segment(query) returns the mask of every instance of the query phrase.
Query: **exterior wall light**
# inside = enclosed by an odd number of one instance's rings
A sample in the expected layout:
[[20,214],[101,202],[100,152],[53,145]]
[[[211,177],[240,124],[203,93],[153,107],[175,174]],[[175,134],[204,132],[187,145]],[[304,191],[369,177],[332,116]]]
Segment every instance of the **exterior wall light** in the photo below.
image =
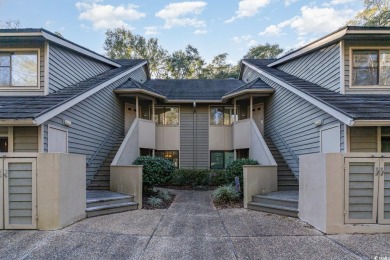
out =
[[64,120],[64,125],[70,127],[72,124],[73,123],[69,120]]

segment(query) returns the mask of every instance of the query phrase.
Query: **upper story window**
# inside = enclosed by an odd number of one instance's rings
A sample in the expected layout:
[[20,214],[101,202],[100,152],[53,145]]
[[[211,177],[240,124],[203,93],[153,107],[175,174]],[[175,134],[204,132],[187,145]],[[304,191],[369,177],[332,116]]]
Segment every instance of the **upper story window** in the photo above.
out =
[[4,52],[0,51],[0,87],[38,87],[38,55],[37,51],[26,51]]
[[390,50],[353,50],[353,57],[352,86],[390,86]]
[[[210,125],[231,125],[234,121],[234,119],[238,116],[234,115],[234,107],[232,106],[211,106],[210,109]],[[237,115],[238,113],[238,108],[237,110]]]
[[155,116],[154,121],[159,125],[174,126],[178,126],[179,124],[179,107],[175,106],[156,106],[155,109]]

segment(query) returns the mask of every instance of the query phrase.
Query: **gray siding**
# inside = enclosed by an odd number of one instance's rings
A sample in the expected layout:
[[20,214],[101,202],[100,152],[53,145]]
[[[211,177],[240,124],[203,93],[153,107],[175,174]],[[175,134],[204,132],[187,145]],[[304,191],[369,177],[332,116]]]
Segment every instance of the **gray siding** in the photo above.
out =
[[[47,126],[50,124],[63,127],[63,120],[71,120],[72,126],[68,128],[68,153],[85,154],[87,163],[98,148],[113,129],[116,129],[92,162],[87,168],[87,182],[91,179],[105,159],[113,145],[119,136],[123,135],[124,129],[124,106],[122,101],[113,93],[113,89],[119,86],[129,79],[128,75],[101,90],[93,95],[46,122],[44,128],[44,148],[47,152],[48,139]],[[140,72],[133,72],[130,76],[135,75]]]
[[38,127],[14,127],[13,136],[14,139],[13,144],[14,148],[14,152],[38,152]]
[[[265,135],[271,138],[295,174],[298,175],[299,171],[299,162],[295,160],[293,156],[280,138],[273,130],[271,124],[297,157],[301,155],[316,153],[320,153],[320,131],[321,127],[325,127],[336,124],[340,124],[340,141],[341,153],[344,149],[344,129],[343,124],[333,117],[295,94],[277,84],[258,74],[262,80],[275,89],[275,93],[266,100],[265,109]],[[320,127],[315,127],[313,123],[317,120],[323,120],[323,125]]]
[[290,74],[319,85],[323,87],[336,92],[340,92],[340,48],[339,44],[336,44],[325,48],[288,62],[277,67],[277,68]]
[[51,43],[49,46],[49,93],[52,93],[97,75],[102,73],[112,68],[111,66],[95,60],[59,46]]
[[390,45],[390,40],[375,41],[371,41],[346,40],[344,43],[344,65],[345,93],[352,94],[360,94],[379,93],[390,94],[390,88],[385,89],[375,88],[369,88],[365,89],[359,88],[350,88],[350,74],[352,74],[352,71],[350,71],[350,62],[352,58],[350,55],[350,51],[351,47],[375,47],[375,46],[388,48]]
[[[190,105],[181,105],[180,112],[180,168],[196,168],[200,169],[209,167],[209,139],[208,106],[205,105],[197,107],[196,117],[194,119],[193,107]],[[196,127],[194,127],[195,123],[194,120],[196,120]]]
[[133,79],[137,81],[142,83],[146,81],[147,79],[147,75],[145,71],[145,67],[141,67],[143,68],[140,68],[133,72],[131,76],[132,78]]
[[24,95],[43,95],[44,91],[44,87],[45,57],[45,50],[44,43],[42,42],[32,41],[27,39],[23,39],[23,42],[19,42],[14,40],[10,41],[7,41],[7,39],[2,40],[1,42],[0,40],[0,49],[21,49],[28,48],[39,49],[40,53],[39,62],[39,76],[40,78],[38,82],[39,82],[39,89],[36,90],[38,91],[17,91],[1,90],[0,88],[0,95],[19,95],[17,94]]

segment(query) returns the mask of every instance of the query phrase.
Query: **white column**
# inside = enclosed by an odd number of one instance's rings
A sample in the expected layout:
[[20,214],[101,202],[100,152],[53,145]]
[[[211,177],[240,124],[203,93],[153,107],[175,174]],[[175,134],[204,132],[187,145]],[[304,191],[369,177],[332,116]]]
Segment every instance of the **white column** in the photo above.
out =
[[155,113],[155,101],[153,98],[152,103],[152,119],[150,120],[154,121]]
[[238,118],[236,106],[236,98],[234,98],[234,122],[238,121]]

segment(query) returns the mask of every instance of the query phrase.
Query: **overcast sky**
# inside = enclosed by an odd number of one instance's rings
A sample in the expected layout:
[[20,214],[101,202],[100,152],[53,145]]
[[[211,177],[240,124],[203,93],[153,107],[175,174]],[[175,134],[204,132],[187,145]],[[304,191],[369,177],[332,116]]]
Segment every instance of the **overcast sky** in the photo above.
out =
[[181,49],[190,44],[196,47],[207,61],[211,60],[213,56],[224,52],[229,53],[228,59],[232,62],[236,62],[246,53],[250,46],[261,43],[278,43],[286,50],[298,47],[335,30],[341,27],[359,11],[363,8],[362,1],[350,0],[309,1],[301,0],[226,0],[191,1],[186,2],[159,0],[140,0],[134,1],[110,0],[0,0],[0,20],[20,20],[21,27],[36,28],[42,27],[53,32],[58,31],[66,38],[95,51],[103,54],[104,32],[115,27],[127,27],[135,33],[148,37],[157,37],[164,48],[171,52]]

